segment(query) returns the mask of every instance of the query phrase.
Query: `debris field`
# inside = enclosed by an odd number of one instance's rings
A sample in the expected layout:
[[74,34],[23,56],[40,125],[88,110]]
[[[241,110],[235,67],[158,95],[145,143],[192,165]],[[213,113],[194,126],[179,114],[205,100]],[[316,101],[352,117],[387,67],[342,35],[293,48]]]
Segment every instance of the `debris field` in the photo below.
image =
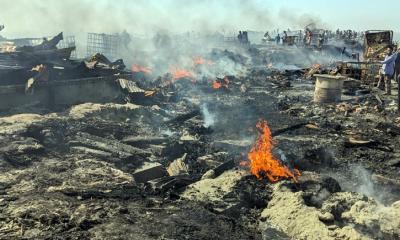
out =
[[[164,73],[157,70],[157,61],[146,64],[135,63],[127,67],[122,59],[112,61],[100,53],[90,58],[73,60],[69,57],[74,48],[60,49],[55,46],[63,38],[62,33],[38,46],[17,47],[12,51],[0,53],[0,114],[0,239],[263,239],[400,239],[400,119],[398,114],[396,93],[388,96],[368,82],[343,74],[343,62],[325,60],[344,58],[336,46],[298,47],[287,45],[239,43],[213,47],[202,52],[184,53],[185,65],[170,65]],[[327,75],[345,79],[339,102],[321,103],[314,97],[319,79]]]

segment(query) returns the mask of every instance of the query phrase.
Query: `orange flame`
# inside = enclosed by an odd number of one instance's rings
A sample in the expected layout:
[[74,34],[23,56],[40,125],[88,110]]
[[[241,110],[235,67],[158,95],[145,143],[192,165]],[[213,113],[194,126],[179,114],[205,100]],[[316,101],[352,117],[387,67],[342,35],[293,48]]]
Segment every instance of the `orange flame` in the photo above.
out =
[[300,177],[300,173],[296,168],[293,172],[286,166],[281,163],[281,161],[273,156],[272,151],[274,142],[271,136],[271,132],[268,126],[266,121],[259,121],[256,126],[261,132],[252,148],[248,154],[248,158],[250,161],[250,172],[254,175],[259,179],[266,177],[271,182],[276,182],[282,179],[293,179],[296,183],[299,175]]
[[218,89],[222,87],[222,84],[216,81],[213,81],[212,86],[213,89]]
[[135,64],[133,65],[132,66],[132,72],[141,72],[146,74],[150,74],[152,73],[152,69],[149,67],[140,66]]
[[225,76],[222,83],[214,80],[212,84],[212,88],[214,89],[218,89],[222,87],[228,88],[229,82],[230,82],[228,78],[228,77]]
[[198,57],[193,57],[193,61],[194,65],[213,65],[214,63],[214,62],[210,60],[206,60],[200,56],[196,56]]
[[182,69],[172,69],[171,72],[172,76],[174,80],[182,78],[193,78],[193,74],[186,70]]

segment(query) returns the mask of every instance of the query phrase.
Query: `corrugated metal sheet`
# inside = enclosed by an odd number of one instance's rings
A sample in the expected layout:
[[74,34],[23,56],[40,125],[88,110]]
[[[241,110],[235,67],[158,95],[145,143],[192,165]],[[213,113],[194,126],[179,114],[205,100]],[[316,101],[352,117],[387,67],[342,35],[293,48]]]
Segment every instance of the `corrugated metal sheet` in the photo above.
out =
[[130,93],[137,93],[144,92],[146,91],[142,89],[137,86],[135,82],[125,79],[119,79],[117,80],[121,88],[126,90]]

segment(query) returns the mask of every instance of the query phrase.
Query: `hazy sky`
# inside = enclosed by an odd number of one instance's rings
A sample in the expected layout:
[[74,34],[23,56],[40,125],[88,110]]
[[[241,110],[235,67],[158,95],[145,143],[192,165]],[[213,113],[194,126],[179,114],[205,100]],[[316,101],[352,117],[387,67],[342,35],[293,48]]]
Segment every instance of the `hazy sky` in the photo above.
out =
[[333,28],[348,28],[364,30],[369,29],[392,29],[396,31],[400,31],[400,0],[388,0],[384,1],[374,0],[278,0],[268,0],[266,1],[259,1],[264,4],[268,4],[277,11],[281,8],[285,8],[292,9],[296,12],[307,13],[315,15],[319,17]]
[[88,32],[119,32],[125,29],[133,33],[149,33],[160,29],[179,32],[191,30],[198,31],[215,31],[223,29],[227,31],[242,29],[259,30],[282,28],[300,29],[310,22],[315,22],[320,26],[334,29],[339,28],[363,30],[372,29],[392,29],[400,32],[400,0],[388,0],[384,1],[370,0],[0,0],[0,24],[7,26],[0,34],[9,37],[36,37],[53,35],[61,31],[71,34],[82,34]]

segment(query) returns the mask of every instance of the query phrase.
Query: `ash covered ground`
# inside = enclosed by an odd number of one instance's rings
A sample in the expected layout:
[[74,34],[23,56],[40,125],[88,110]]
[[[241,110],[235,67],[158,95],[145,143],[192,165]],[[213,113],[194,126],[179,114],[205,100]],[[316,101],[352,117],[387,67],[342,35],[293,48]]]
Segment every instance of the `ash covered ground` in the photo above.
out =
[[[69,106],[47,106],[37,103],[2,111],[0,121],[0,239],[400,239],[399,166],[400,122],[394,102],[398,96],[384,96],[381,91],[361,84],[345,90],[340,103],[320,104],[313,102],[314,80],[310,73],[321,72],[334,67],[333,60],[344,57],[334,51],[318,51],[307,49],[246,44],[218,47],[188,54],[187,49],[183,48],[168,60],[163,59],[170,48],[156,55],[142,52],[144,60],[134,65],[130,81],[145,92],[141,96],[125,91],[114,101],[97,103],[86,102]],[[290,170],[298,169],[301,174],[297,179],[289,178],[272,183],[266,178],[260,179],[250,173],[248,154],[260,134],[256,127],[258,120],[266,120],[275,140],[273,155]],[[351,94],[360,89],[361,95]],[[311,66],[316,63],[322,64],[317,68]],[[166,62],[171,60],[171,68]]]

